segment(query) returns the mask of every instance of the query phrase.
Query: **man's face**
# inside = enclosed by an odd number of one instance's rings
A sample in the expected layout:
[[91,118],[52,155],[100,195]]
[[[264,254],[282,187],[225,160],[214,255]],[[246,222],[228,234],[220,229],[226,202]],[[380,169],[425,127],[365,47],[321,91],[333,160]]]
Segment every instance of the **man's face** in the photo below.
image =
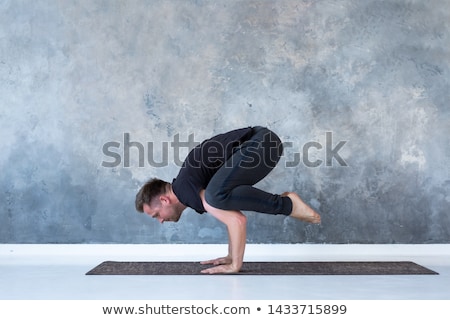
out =
[[145,213],[149,215],[151,217],[158,220],[160,223],[169,222],[177,222],[180,218],[182,211],[177,210],[177,208],[173,205],[174,204],[161,202],[161,203],[151,207],[147,204],[144,204],[143,208],[144,212]]

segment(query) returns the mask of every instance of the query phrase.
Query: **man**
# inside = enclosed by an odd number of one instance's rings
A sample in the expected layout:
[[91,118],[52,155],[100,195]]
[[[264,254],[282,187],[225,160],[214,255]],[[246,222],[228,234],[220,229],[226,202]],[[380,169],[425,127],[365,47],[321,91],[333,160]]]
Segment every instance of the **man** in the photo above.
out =
[[189,153],[177,177],[170,183],[154,178],[147,182],[140,190],[136,196],[136,209],[158,220],[162,223],[166,221],[177,222],[185,209],[189,207],[201,214],[207,212],[226,225],[229,239],[228,255],[224,257],[202,262],[214,266],[201,271],[208,274],[223,273],[236,273],[242,268],[246,239],[246,216],[241,212],[246,210],[270,214],[283,214],[310,223],[321,223],[320,215],[302,201],[300,197],[294,192],[286,192],[280,195],[268,193],[253,186],[262,179],[276,166],[283,152],[283,146],[278,136],[267,128],[257,126],[239,129],[215,136],[202,142]]

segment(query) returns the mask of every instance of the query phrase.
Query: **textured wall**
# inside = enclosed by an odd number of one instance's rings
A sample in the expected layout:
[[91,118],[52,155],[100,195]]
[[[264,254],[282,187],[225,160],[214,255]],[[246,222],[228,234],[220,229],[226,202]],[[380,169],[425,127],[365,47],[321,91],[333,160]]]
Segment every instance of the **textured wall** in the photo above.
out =
[[450,79],[450,3],[446,0],[243,1],[136,1],[60,1],[54,0],[16,1],[0,0],[0,243],[221,243],[227,240],[225,228],[208,215],[201,216],[188,209],[179,223],[162,225],[134,211],[134,196],[140,185],[154,175],[170,181],[178,171],[177,159],[186,156],[189,142],[199,142],[213,134],[247,125],[265,125],[277,132],[287,144],[281,163],[259,186],[274,192],[296,190],[322,214],[322,226],[308,226],[288,218],[249,213],[248,242],[257,243],[448,243],[450,239],[449,105]]

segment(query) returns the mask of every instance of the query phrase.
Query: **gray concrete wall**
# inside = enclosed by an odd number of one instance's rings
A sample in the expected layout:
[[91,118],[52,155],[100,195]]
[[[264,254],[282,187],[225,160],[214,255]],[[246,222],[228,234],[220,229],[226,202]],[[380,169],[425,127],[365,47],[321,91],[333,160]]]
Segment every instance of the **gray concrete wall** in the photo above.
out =
[[19,1],[1,0],[0,8],[0,243],[226,243],[226,229],[211,217],[187,210],[178,224],[161,224],[135,212],[134,197],[137,190],[148,178],[156,176],[170,181],[177,174],[179,160],[187,154],[189,142],[198,142],[216,133],[248,125],[264,125],[276,131],[286,143],[285,153],[278,167],[259,186],[273,192],[296,190],[323,215],[323,225],[311,226],[280,216],[273,217],[249,212],[248,242],[256,243],[448,243],[450,239],[449,107],[450,87],[450,3],[446,0],[238,1],[138,1],[59,1],[55,0]]

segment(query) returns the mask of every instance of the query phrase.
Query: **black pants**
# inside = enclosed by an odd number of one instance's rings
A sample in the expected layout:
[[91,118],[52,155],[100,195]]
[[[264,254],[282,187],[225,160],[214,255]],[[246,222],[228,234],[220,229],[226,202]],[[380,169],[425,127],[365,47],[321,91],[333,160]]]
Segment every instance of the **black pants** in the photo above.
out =
[[292,201],[287,197],[282,197],[279,195],[269,193],[252,186],[263,179],[277,164],[283,152],[283,146],[278,136],[267,128],[261,127],[254,127],[253,134],[247,141],[243,142],[240,146],[217,172],[210,181],[205,191],[205,199],[211,206],[225,210],[240,210],[253,211],[271,214],[280,214],[289,215],[292,210]]

